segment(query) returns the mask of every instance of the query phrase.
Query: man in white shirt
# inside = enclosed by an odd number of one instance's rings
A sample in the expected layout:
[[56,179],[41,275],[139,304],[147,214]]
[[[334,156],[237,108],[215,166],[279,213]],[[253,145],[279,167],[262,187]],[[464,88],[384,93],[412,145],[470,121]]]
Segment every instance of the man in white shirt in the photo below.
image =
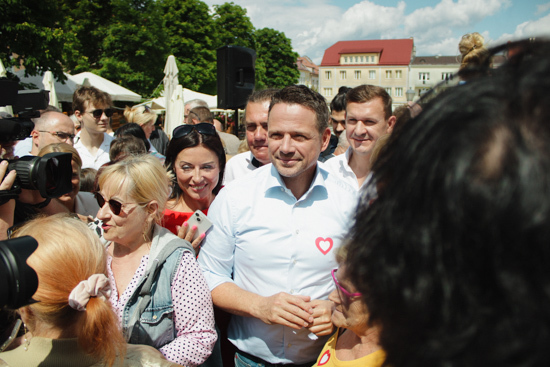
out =
[[111,97],[106,93],[94,87],[89,87],[83,86],[76,90],[73,96],[73,106],[74,114],[81,124],[81,130],[79,134],[78,139],[74,146],[79,153],[83,163],[82,169],[90,167],[98,170],[101,166],[109,161],[109,154],[110,144],[113,138],[106,133],[110,123],[110,119],[114,111],[111,107],[112,103]]
[[229,160],[226,164],[224,175],[224,185],[249,173],[257,168],[270,162],[267,144],[267,125],[268,111],[271,99],[278,89],[266,89],[252,93],[247,102],[245,110],[244,122],[246,130],[246,138],[250,151],[238,154]]
[[264,365],[312,366],[332,330],[331,314],[332,304],[327,297],[334,287],[330,273],[336,266],[334,252],[341,244],[347,232],[349,221],[356,204],[357,194],[354,188],[330,174],[317,161],[320,153],[328,146],[331,132],[328,127],[329,113],[324,97],[304,86],[288,86],[274,95],[269,108],[268,127],[268,156],[273,164],[262,166],[247,176],[230,183],[221,190],[209,209],[209,217],[213,223],[213,229],[206,237],[198,260],[211,289],[214,305],[233,314],[228,333],[229,339],[238,349],[235,362],[238,367]]
[[368,182],[367,178],[371,170],[370,158],[377,140],[382,136],[391,132],[395,123],[395,116],[392,116],[392,99],[383,88],[371,85],[361,85],[347,92],[346,99],[345,132],[350,145],[345,153],[330,159],[326,162],[327,168],[358,190]]

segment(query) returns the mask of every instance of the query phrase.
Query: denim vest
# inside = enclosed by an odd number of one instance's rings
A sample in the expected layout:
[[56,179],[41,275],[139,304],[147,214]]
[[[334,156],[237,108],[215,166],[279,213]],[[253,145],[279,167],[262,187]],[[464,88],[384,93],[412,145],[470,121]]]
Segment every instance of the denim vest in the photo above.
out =
[[[162,227],[156,226],[149,256],[148,268],[124,308],[122,318],[122,329],[127,341],[132,344],[143,344],[152,346],[158,349],[175,339],[177,335],[173,319],[174,310],[171,292],[172,283],[182,259],[183,253],[187,251],[195,253],[189,242],[181,239]],[[150,286],[150,292],[146,291]]]

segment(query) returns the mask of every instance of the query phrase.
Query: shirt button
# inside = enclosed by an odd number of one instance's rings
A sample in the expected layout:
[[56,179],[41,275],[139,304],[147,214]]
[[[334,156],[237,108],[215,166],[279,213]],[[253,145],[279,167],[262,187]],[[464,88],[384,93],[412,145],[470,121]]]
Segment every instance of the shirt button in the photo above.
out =
[[294,294],[294,290],[292,288],[290,291],[290,294]]
[[297,234],[299,234],[299,230],[297,228],[296,233]]
[[153,319],[157,320],[155,319],[157,319],[157,315],[153,315]]
[[292,346],[291,343],[288,343],[287,347],[290,348]]

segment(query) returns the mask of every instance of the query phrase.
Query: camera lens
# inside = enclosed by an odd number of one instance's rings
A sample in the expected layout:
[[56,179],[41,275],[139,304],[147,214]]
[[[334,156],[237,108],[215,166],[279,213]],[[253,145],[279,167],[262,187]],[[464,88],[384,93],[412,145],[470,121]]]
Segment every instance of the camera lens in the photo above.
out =
[[33,238],[29,236],[22,237],[5,241],[0,241],[0,307],[6,307],[12,309],[17,309],[32,302],[32,297],[36,291],[38,284],[38,278],[35,271],[26,263],[27,259],[36,249],[38,245],[37,241]]

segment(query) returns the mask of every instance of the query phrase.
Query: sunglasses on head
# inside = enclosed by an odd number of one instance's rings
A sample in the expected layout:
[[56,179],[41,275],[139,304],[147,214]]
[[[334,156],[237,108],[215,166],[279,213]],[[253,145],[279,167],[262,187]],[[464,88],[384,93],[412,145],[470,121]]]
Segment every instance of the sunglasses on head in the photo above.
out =
[[106,109],[96,109],[90,112],[95,118],[100,118],[104,112],[107,117],[111,117],[114,113],[114,109],[108,108]]
[[194,130],[201,134],[206,135],[215,135],[216,131],[214,125],[209,123],[201,123],[194,125],[182,125],[173,130],[173,138],[180,138],[186,136]]

